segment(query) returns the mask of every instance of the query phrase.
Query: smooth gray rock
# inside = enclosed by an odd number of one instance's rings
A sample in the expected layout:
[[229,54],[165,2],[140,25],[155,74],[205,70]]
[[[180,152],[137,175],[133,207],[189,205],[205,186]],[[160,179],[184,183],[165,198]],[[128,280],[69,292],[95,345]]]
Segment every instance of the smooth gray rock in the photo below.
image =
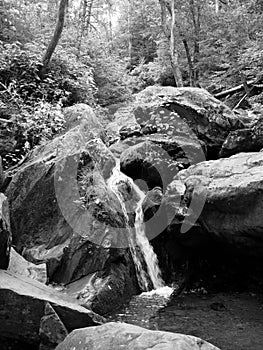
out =
[[102,326],[94,328],[94,327],[76,330],[71,333],[55,350],[66,350],[70,349],[81,350],[87,349],[92,350],[124,350],[146,350],[150,349],[161,350],[219,350],[218,348],[199,338],[188,335],[166,332],[148,330],[134,325],[123,323],[108,323]]

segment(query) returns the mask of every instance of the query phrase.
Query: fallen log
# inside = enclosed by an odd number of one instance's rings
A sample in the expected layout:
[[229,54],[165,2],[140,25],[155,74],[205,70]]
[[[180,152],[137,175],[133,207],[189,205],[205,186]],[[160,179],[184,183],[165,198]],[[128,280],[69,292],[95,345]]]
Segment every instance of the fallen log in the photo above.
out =
[[[245,90],[244,84],[241,84],[237,86],[226,90],[216,94],[213,96],[219,99],[235,93],[240,92],[244,90]],[[248,80],[247,85],[248,87],[252,87],[253,88],[257,82],[257,79],[249,81]]]
[[248,81],[246,81],[246,77],[242,74],[241,76],[243,83],[237,86],[218,93],[213,96],[219,99],[242,91],[246,91],[245,92],[248,97],[249,95],[252,91],[254,88],[263,89],[262,78],[263,80],[262,74],[258,74],[258,75],[255,79]]

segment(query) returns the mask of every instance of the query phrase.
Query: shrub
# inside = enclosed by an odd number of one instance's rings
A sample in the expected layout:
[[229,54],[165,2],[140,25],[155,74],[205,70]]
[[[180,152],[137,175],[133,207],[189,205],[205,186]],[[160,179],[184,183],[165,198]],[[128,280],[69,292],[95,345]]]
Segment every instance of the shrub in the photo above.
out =
[[12,115],[10,115],[12,124],[7,123],[7,132],[11,133],[16,141],[16,145],[13,151],[8,153],[3,156],[3,164],[5,168],[7,168],[14,165],[24,157],[28,151],[40,143],[49,139],[52,139],[55,135],[63,130],[65,121],[60,104],[54,105],[44,101],[40,101],[33,106],[22,106],[18,114],[16,110]]
[[94,71],[94,77],[98,90],[97,96],[98,98],[98,102],[101,106],[105,106],[116,103],[123,102],[131,97],[131,93],[132,91],[129,80],[129,77],[125,67],[125,63],[117,57],[113,56],[108,57],[101,55],[97,57],[94,63],[95,68]]
[[96,101],[95,95],[97,91],[93,77],[92,67],[77,61],[73,54],[60,51],[56,54],[45,77],[41,78],[38,73],[41,67],[41,53],[35,44],[23,45],[17,42],[11,44],[0,42],[0,118],[9,120],[7,133],[8,131],[16,142],[15,149],[7,154],[3,153],[3,162],[5,167],[13,165],[17,162],[31,149],[44,140],[51,138],[63,128],[64,120],[61,108],[79,102],[95,105]]

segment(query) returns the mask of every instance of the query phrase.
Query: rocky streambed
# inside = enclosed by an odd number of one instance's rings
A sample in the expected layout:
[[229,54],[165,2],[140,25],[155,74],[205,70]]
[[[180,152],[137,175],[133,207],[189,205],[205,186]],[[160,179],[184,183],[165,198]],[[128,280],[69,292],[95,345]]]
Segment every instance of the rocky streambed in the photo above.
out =
[[[263,218],[262,214],[263,164],[261,115],[235,113],[203,89],[191,88],[150,87],[138,94],[130,104],[109,107],[108,122],[101,123],[98,116],[88,105],[80,104],[65,109],[65,128],[63,133],[32,151],[20,165],[1,174],[0,219],[0,292],[1,296],[0,317],[0,339],[5,348],[53,349],[67,337],[58,349],[73,347],[85,349],[85,339],[89,338],[88,349],[116,349],[120,347],[146,349],[154,346],[159,349],[211,349],[215,348],[199,338],[150,331],[124,324],[106,323],[110,313],[115,321],[119,318],[112,313],[136,295],[154,286],[149,269],[149,254],[145,254],[143,244],[139,245],[136,239],[138,212],[145,222],[144,232],[151,243],[158,261],[164,284],[176,286],[168,307],[161,299],[148,299],[151,312],[145,328],[184,333],[203,338],[224,349],[237,349],[242,342],[247,349],[256,349],[262,336],[256,324],[261,325],[262,320],[256,310],[261,310],[261,300],[263,260]],[[118,164],[125,177],[119,177],[112,188],[110,181]],[[184,293],[190,290],[208,290],[207,296],[193,296]],[[222,291],[222,286],[232,292],[223,299]],[[215,331],[215,319],[224,332]],[[225,331],[229,324],[229,336],[219,338]],[[246,294],[232,295],[233,288]],[[145,287],[141,284],[140,273],[144,275]],[[238,322],[243,326],[243,334],[239,333]],[[236,343],[235,334],[240,334],[240,343]],[[133,318],[121,319],[134,324]],[[148,308],[144,298],[142,310]],[[253,299],[254,288],[259,299]],[[139,198],[137,188],[144,194]],[[244,335],[248,335],[248,341],[244,342]],[[87,328],[71,333],[74,329]],[[194,326],[200,321],[201,327]]]

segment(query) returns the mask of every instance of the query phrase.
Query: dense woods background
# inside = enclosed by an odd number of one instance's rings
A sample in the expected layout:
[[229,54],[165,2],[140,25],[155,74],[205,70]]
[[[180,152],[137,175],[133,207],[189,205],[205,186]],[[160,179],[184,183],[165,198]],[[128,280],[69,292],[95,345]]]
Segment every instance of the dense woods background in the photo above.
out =
[[[253,79],[260,80],[263,62],[262,58],[263,38],[263,1],[257,0],[134,0],[0,0],[0,118],[8,140],[8,133],[16,133],[16,149],[7,150],[3,160],[5,167],[11,166],[21,159],[28,151],[43,140],[50,138],[62,129],[64,121],[61,109],[78,102],[86,103],[102,111],[107,106],[129,100],[133,94],[150,85],[195,86],[204,87],[213,94]],[[255,104],[262,102],[263,95],[259,94],[250,100]]]

